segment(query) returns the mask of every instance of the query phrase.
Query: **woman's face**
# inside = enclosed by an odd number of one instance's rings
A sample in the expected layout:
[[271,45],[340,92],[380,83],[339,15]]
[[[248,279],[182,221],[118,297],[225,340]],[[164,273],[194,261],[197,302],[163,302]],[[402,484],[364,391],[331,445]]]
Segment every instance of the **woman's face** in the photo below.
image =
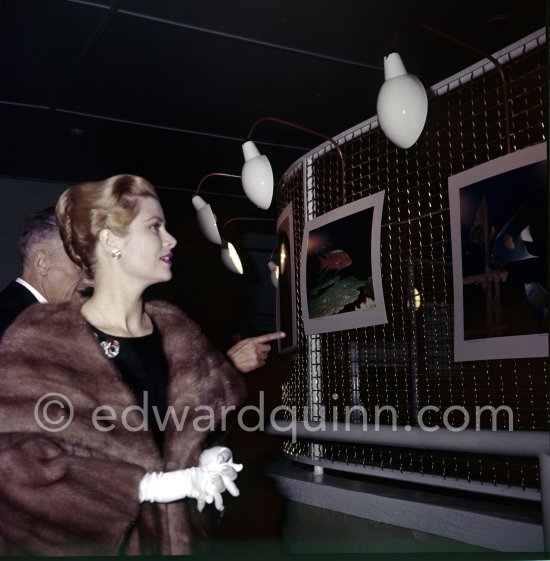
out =
[[178,241],[166,231],[164,214],[159,202],[151,197],[144,197],[139,200],[139,212],[130,224],[127,233],[122,239],[123,243],[121,249],[122,255],[119,262],[122,269],[131,277],[143,281],[146,286],[170,280],[172,276],[171,268],[172,262],[172,250]]

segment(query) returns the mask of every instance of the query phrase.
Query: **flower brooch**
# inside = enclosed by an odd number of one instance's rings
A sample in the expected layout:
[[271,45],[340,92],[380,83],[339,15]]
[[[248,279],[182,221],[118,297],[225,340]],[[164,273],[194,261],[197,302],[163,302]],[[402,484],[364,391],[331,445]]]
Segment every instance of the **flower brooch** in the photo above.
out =
[[118,340],[112,339],[107,340],[103,341],[102,340],[100,344],[104,351],[106,356],[109,358],[115,358],[119,354],[120,348],[120,344]]

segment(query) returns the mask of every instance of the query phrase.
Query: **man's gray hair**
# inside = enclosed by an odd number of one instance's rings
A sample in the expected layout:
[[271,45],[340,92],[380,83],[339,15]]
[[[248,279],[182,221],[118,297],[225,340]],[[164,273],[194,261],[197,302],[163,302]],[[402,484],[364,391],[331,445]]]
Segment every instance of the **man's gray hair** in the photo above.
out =
[[24,263],[30,252],[34,246],[43,241],[54,236],[60,239],[58,226],[56,220],[55,207],[48,207],[32,213],[26,217],[23,222],[23,230],[18,243],[21,258]]

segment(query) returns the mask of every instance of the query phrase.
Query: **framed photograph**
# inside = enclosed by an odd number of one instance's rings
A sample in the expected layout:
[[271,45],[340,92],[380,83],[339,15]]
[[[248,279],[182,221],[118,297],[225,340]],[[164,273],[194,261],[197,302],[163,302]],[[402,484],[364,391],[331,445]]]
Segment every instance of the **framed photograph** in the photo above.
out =
[[278,331],[284,331],[287,336],[283,339],[278,341],[279,352],[283,354],[294,351],[297,345],[296,322],[296,295],[293,222],[292,203],[290,203],[282,212],[277,221],[277,240],[279,256],[279,271],[276,304],[276,323]]
[[302,312],[305,334],[311,334],[343,330],[387,323],[386,313],[383,295],[380,262],[380,235],[384,195],[382,191],[373,195],[340,207],[306,223],[303,240],[300,281]]
[[453,267],[454,295],[454,361],[539,357],[548,356],[548,179],[546,142],[498,158],[452,176],[448,179]]

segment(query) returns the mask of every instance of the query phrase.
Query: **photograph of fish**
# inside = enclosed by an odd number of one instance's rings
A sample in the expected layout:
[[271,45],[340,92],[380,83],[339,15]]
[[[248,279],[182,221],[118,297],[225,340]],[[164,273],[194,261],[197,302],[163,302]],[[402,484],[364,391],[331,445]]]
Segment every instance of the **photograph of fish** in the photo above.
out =
[[286,332],[286,337],[278,341],[278,351],[283,354],[294,351],[297,345],[296,324],[296,300],[294,254],[293,244],[294,240],[292,202],[282,210],[277,222],[277,246],[279,257],[279,263],[276,305],[276,320],[277,330]]
[[548,179],[545,143],[515,152],[449,178],[455,305],[455,360],[467,360],[548,356],[548,284],[549,251],[548,228]]
[[302,254],[301,295],[305,333],[318,333],[387,322],[383,299],[380,270],[380,224],[384,192],[375,195],[351,203],[306,223]]

